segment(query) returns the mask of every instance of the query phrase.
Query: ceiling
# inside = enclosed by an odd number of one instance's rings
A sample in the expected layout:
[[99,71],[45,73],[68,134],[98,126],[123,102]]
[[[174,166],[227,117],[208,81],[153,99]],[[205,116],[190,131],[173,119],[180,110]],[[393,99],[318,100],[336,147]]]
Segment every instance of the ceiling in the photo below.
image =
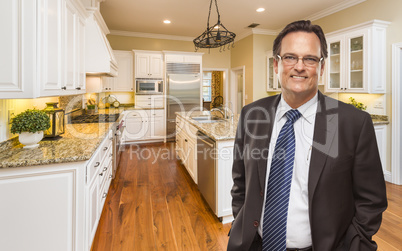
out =
[[[188,37],[189,38],[194,38],[201,34],[207,27],[207,23],[210,0],[102,0],[100,7],[101,13],[108,27],[112,34],[118,31],[153,34]],[[228,30],[236,33],[237,37],[250,33],[251,29],[246,27],[253,23],[261,24],[256,27],[260,32],[274,33],[281,29],[287,24],[295,20],[306,19],[314,20],[341,10],[365,1],[366,0],[348,0],[344,1],[336,0],[306,0],[302,1],[298,0],[217,0],[221,22]],[[214,3],[212,3],[210,25],[217,23],[217,15]],[[256,13],[256,9],[261,7],[266,8],[264,12]],[[168,24],[162,23],[164,19],[168,19],[172,22]]]

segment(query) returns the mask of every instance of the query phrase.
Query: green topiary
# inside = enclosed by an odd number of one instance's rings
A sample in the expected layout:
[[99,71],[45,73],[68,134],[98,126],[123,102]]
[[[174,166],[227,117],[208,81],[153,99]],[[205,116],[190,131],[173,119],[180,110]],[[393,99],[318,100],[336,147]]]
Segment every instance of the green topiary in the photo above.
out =
[[50,119],[47,114],[43,111],[35,109],[31,110],[32,109],[27,109],[27,110],[19,114],[12,119],[11,124],[12,122],[11,133],[31,132],[34,133],[40,131],[44,131],[50,128]]

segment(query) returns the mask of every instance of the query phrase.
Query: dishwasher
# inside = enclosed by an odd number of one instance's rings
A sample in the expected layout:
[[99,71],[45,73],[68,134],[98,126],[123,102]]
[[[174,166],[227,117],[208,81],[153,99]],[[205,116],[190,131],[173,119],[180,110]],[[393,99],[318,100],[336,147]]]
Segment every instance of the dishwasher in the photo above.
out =
[[215,160],[216,158],[215,141],[198,130],[197,135],[197,173],[198,187],[201,193],[208,204],[214,213],[217,213],[216,206],[216,179]]

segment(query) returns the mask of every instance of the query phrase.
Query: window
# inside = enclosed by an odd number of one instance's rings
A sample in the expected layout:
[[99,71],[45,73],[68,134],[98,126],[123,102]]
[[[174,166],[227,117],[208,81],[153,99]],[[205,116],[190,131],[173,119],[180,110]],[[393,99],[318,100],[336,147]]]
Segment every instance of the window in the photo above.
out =
[[203,89],[202,87],[203,98],[205,102],[209,102],[213,100],[211,100],[212,94],[212,89],[211,85],[212,81],[212,72],[203,72]]

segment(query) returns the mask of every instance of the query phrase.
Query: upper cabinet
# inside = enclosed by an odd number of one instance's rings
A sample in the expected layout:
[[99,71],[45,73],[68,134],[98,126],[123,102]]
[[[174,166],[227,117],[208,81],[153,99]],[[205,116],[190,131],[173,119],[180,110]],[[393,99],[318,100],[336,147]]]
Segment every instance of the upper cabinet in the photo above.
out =
[[134,50],[135,58],[135,78],[163,78],[163,60],[162,53],[160,52],[142,51]]
[[327,34],[326,35],[328,46],[328,57],[326,61],[325,80],[325,92],[342,92],[365,93],[386,93],[386,27],[391,23],[383,21],[374,20],[362,24]]
[[129,92],[133,91],[133,55],[132,51],[126,51],[114,50],[114,55],[115,55],[118,66],[118,75],[115,82],[113,87],[113,91],[118,92]]
[[281,86],[278,80],[277,75],[274,71],[274,60],[273,53],[272,51],[268,51],[267,54],[267,92],[277,92],[281,91]]
[[34,98],[44,96],[53,96],[85,93],[85,59],[82,55],[85,50],[85,27],[86,11],[80,1],[75,0],[29,1],[15,0],[17,1],[0,1],[0,14],[1,18],[0,27],[4,38],[0,42],[1,65],[0,72],[0,98]]

